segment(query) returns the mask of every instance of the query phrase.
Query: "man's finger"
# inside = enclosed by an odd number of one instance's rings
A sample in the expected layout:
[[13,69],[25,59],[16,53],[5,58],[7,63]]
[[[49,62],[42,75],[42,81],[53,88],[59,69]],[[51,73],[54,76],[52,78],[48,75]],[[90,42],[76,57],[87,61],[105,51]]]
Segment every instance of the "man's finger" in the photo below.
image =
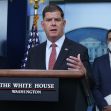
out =
[[77,56],[78,60],[80,60],[81,62],[80,55],[79,53]]

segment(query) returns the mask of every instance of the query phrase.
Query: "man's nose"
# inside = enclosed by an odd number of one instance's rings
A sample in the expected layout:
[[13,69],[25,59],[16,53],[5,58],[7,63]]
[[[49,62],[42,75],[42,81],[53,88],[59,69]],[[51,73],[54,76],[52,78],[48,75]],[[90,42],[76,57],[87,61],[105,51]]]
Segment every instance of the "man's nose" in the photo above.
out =
[[56,22],[53,18],[52,21],[52,25],[56,25]]

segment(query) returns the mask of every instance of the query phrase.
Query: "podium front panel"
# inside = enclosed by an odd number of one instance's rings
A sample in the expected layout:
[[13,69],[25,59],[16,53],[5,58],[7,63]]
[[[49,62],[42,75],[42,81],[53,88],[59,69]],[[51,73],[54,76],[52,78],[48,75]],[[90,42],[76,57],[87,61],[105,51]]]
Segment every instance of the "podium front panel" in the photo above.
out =
[[27,77],[28,78],[24,77],[0,77],[0,102],[1,100],[16,101],[58,101],[59,83],[59,79],[57,78],[39,78],[29,77],[31,78]]

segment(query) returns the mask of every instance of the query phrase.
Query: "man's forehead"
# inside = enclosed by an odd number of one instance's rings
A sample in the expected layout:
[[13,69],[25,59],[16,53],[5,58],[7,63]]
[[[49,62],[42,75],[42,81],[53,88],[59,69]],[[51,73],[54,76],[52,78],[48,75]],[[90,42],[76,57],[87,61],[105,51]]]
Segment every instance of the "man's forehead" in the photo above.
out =
[[60,17],[59,16],[61,17],[61,13],[58,11],[54,11],[56,12],[47,12],[45,13],[45,17],[58,17],[56,16]]

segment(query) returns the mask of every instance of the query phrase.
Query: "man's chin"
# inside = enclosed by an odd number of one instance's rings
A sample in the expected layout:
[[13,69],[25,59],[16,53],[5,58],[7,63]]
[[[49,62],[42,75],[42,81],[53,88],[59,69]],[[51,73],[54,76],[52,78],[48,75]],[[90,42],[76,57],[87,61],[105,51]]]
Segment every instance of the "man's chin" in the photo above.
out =
[[57,36],[59,35],[51,35],[50,38],[51,41],[53,42],[57,41],[60,37]]
[[58,35],[56,34],[51,34],[50,37],[53,38],[58,38]]

